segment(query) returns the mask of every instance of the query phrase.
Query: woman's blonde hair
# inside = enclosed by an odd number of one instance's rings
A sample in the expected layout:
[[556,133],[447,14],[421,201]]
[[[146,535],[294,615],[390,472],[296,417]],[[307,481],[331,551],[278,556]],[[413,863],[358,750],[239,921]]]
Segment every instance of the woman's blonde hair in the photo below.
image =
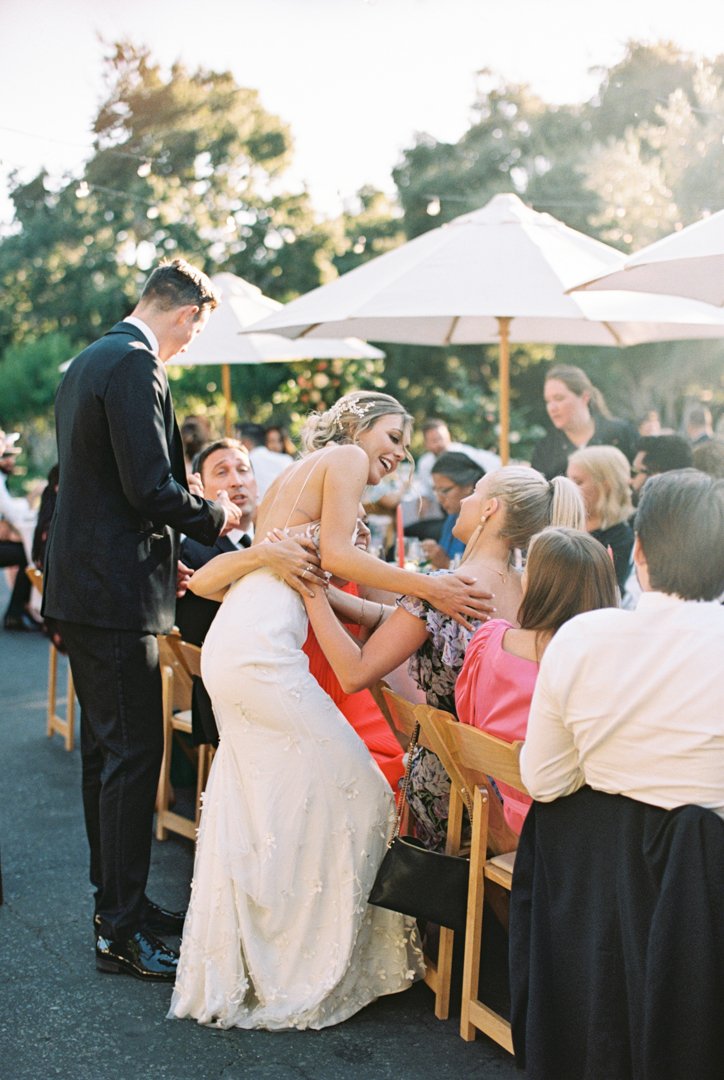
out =
[[587,472],[598,489],[598,495],[595,506],[591,508],[592,514],[600,518],[602,530],[627,520],[633,512],[630,483],[630,466],[628,460],[621,450],[615,447],[605,445],[586,447],[574,452],[569,456],[569,464],[576,464]]
[[400,416],[402,428],[408,436],[412,423],[412,418],[398,400],[390,395],[376,391],[354,391],[339,399],[331,408],[323,412],[312,413],[301,432],[301,440],[304,451],[309,452],[319,449],[331,443],[345,444],[354,442],[359,434],[371,428],[382,416],[395,415]]
[[508,540],[511,548],[526,548],[531,537],[551,524],[585,530],[585,507],[577,486],[565,477],[556,477],[550,482],[538,471],[526,466],[505,466],[489,474],[488,497],[499,499],[504,507],[504,518],[500,535]]

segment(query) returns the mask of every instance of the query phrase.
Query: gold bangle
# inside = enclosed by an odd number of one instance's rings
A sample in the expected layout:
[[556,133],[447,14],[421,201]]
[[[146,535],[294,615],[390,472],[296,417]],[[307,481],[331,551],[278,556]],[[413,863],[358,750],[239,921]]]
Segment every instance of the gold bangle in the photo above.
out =
[[365,606],[365,598],[360,597],[361,602],[360,617],[360,624],[364,626]]
[[381,602],[379,606],[380,608],[380,612],[379,616],[377,620],[372,628],[372,632],[376,631],[380,625],[383,619],[385,612],[385,607]]

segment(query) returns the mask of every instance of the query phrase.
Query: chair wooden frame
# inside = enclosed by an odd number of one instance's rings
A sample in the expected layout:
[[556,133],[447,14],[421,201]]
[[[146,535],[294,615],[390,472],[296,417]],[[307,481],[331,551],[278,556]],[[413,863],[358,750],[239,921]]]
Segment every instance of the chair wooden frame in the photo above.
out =
[[478,1029],[513,1054],[510,1022],[480,1000],[478,995],[485,887],[486,881],[495,883],[510,893],[518,838],[505,822],[499,797],[491,790],[490,778],[502,781],[522,791],[526,790],[520,775],[519,760],[522,743],[508,743],[458,721],[447,712],[421,707],[420,719],[431,743],[451,777],[453,790],[457,790],[471,813],[472,832],[460,1028],[461,1037],[467,1041],[474,1040]]
[[201,814],[203,791],[205,787],[213,751],[209,745],[203,745],[197,748],[197,778],[194,820],[170,810],[171,782],[170,778],[173,738],[174,731],[190,735],[192,731],[191,711],[192,677],[198,670],[198,657],[194,657],[193,650],[200,654],[198,647],[181,641],[180,634],[167,635],[159,635],[159,661],[161,670],[164,748],[156,802],[156,838],[161,841],[167,839],[168,832],[174,832],[195,841]]
[[[74,735],[75,721],[75,703],[76,699],[71,668],[68,662],[67,681],[66,712],[65,718],[60,715],[57,709],[58,650],[51,639],[49,645],[47,724],[46,733],[49,738],[56,733],[63,737],[66,751],[73,751],[75,743]],[[25,568],[26,576],[41,595],[43,591],[43,574],[37,567],[29,566]]]
[[[425,954],[425,971],[424,982],[434,993],[436,1018],[446,1020],[449,1015],[452,974],[454,932],[450,928],[440,927],[437,959],[433,960]],[[401,734],[410,741],[421,718],[419,713],[427,707],[412,703],[391,689],[382,681],[379,692],[387,707],[386,713],[396,734]],[[445,852],[454,855],[459,853],[462,824],[462,804],[454,799],[450,811]],[[431,748],[422,724],[418,745]],[[409,828],[404,817],[401,829]]]

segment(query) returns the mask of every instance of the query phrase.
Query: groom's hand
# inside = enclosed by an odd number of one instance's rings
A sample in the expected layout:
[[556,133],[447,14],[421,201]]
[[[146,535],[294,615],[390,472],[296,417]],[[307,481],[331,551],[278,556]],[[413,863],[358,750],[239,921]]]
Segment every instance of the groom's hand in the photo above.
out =
[[221,489],[218,494],[215,501],[223,508],[226,514],[226,518],[219,535],[224,536],[240,526],[242,515],[240,508],[231,501],[226,490]]

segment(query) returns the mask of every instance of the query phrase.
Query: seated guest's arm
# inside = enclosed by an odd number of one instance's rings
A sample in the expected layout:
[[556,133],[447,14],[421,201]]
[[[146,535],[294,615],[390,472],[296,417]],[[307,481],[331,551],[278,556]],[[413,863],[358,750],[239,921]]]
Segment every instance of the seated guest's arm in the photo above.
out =
[[[426,640],[428,633],[425,620],[412,615],[402,608],[397,608],[363,644],[356,638],[350,636],[339,621],[330,604],[325,590],[317,588],[311,597],[303,596],[309,618],[318,641],[344,691],[350,694],[371,686],[410,657]],[[371,605],[379,609],[380,605]]]
[[548,647],[542,661],[532,701],[526,737],[520,760],[521,775],[528,791],[535,800],[549,802],[578,790],[585,783],[572,733],[565,723],[565,697],[561,690],[562,678],[567,682],[570,665],[565,653],[565,634],[561,630]]
[[302,594],[312,595],[311,586],[315,584],[326,584],[326,579],[319,569],[319,561],[314,543],[311,539],[301,536],[272,543],[262,542],[238,551],[222,553],[197,570],[187,585],[190,590],[200,596],[220,602],[231,584],[252,571],[267,567],[294,589]]
[[339,618],[343,622],[356,624],[372,632],[396,611],[394,606],[360,596],[351,595],[330,584],[327,594],[330,604]]

